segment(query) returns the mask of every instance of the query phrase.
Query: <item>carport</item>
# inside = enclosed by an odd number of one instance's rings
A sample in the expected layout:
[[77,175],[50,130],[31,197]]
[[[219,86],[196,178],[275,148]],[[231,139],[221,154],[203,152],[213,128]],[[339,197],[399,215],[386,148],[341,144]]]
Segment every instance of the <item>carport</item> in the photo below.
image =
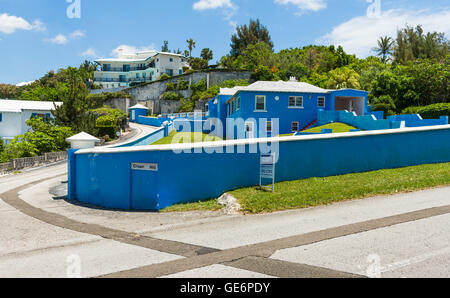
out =
[[359,116],[361,116],[365,114],[365,98],[363,97],[358,97],[340,96],[336,96],[335,99],[335,110],[338,111],[346,110],[350,112],[354,112]]

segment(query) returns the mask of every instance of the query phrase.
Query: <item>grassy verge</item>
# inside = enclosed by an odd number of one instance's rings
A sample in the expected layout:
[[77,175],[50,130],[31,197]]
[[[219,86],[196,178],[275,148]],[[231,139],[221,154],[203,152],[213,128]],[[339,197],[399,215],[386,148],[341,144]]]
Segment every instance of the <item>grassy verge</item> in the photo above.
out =
[[306,132],[320,133],[322,130],[323,129],[332,129],[333,131],[333,133],[339,133],[348,132],[353,129],[358,129],[354,127],[343,123],[341,123],[335,122],[337,123],[332,123],[325,125],[317,127],[312,128],[305,131]]
[[[450,163],[414,166],[396,169],[391,169],[321,178],[315,178],[277,183],[274,193],[260,190],[256,187],[244,188],[228,192],[237,198],[245,213],[258,213],[271,212],[292,209],[297,209],[329,204],[336,202],[369,197],[379,195],[393,194],[418,190],[440,186],[450,185]],[[203,202],[173,206],[163,211],[169,212],[178,211],[207,210],[217,210],[221,208],[217,203],[217,199]]]
[[198,132],[193,133],[177,132],[174,129],[168,136],[150,145],[162,145],[169,144],[186,143],[205,142],[218,141],[222,140],[221,138]]

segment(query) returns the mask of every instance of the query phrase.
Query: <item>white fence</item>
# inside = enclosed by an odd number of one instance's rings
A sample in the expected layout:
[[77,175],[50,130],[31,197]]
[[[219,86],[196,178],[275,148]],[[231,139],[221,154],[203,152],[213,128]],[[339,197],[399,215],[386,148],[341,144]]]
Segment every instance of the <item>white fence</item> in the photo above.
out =
[[60,152],[46,153],[44,155],[33,157],[14,159],[7,163],[0,164],[0,175],[24,169],[29,168],[40,166],[67,159],[67,151]]

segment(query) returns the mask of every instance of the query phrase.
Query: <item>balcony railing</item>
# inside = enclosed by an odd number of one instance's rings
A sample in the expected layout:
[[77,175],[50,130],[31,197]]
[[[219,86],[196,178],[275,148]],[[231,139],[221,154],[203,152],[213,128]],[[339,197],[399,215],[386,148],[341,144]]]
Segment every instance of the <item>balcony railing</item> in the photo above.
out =
[[101,68],[101,71],[104,72],[122,72],[139,71],[146,70],[151,68],[155,68],[150,65],[146,65],[148,66],[140,67],[128,67],[130,68],[117,67]]
[[121,83],[138,82],[148,82],[152,81],[152,78],[137,78],[127,79],[109,78],[95,78],[94,81],[97,82],[117,82]]

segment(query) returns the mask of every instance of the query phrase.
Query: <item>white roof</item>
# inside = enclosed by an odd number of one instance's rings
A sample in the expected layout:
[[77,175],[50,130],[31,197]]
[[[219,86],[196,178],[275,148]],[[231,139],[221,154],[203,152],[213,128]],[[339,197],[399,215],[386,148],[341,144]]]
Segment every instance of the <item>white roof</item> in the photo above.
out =
[[70,142],[71,141],[94,141],[98,142],[100,141],[99,139],[84,132],[82,132],[78,134],[66,139],[66,141]]
[[153,58],[159,55],[165,55],[172,56],[185,57],[182,55],[168,52],[147,51],[143,52],[139,52],[134,54],[132,53],[121,53],[118,58],[110,58],[98,59],[94,61],[100,63],[105,62],[115,62],[134,63],[145,62],[152,58]]
[[288,81],[289,82],[281,81],[259,81],[241,89],[241,91],[247,91],[282,92],[288,92],[311,93],[329,93],[331,90],[320,88],[316,86],[306,83],[302,82],[298,82]]
[[220,88],[220,92],[219,95],[233,95],[237,92],[241,90],[246,87],[240,86],[235,86],[237,87],[229,88]]
[[62,105],[62,102],[56,102],[54,103],[50,101],[34,101],[12,100],[8,100],[0,99],[0,111],[5,112],[14,112],[19,113],[24,110],[41,111],[49,111],[54,110],[54,104],[58,106]]
[[129,108],[130,109],[144,109],[148,110],[148,108],[140,104],[138,104],[134,106]]

